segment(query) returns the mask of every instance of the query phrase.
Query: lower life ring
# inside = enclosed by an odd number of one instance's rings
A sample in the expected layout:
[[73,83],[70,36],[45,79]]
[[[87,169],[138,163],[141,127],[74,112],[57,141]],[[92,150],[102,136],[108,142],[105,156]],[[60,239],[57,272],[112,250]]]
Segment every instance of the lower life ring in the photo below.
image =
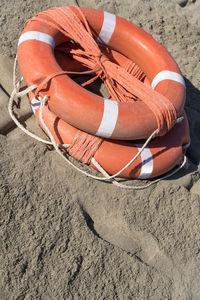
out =
[[[144,179],[157,177],[167,172],[177,165],[181,161],[186,150],[185,147],[189,142],[189,128],[186,115],[184,112],[184,120],[173,127],[165,136],[159,137],[150,142],[141,154],[119,177]],[[105,171],[111,175],[115,174],[127,164],[138,152],[142,145],[142,143],[130,141],[117,141],[105,139],[103,141],[94,155],[95,160],[103,167]],[[82,134],[82,132],[76,128],[70,125],[49,110],[48,106],[45,106],[43,112],[43,116],[45,123],[48,127],[53,135],[57,143],[62,144],[72,144],[78,133]],[[69,57],[61,55],[57,53],[58,60],[63,69],[68,69],[80,71],[84,69],[73,60],[70,61]],[[33,93],[29,93],[30,97],[32,108],[38,121],[42,127],[39,116],[40,101],[35,98]],[[119,53],[113,52],[111,56],[122,66],[126,66],[129,61]],[[96,168],[91,162],[87,162],[91,167]],[[83,158],[79,157],[80,161],[84,162]],[[84,133],[89,137],[91,135]]]
[[[145,31],[128,21],[120,17],[109,13],[94,9],[69,7],[60,7],[41,12],[32,19],[27,22],[18,43],[18,59],[21,72],[28,86],[35,84],[39,85],[47,78],[62,71],[55,58],[54,51],[54,47],[71,39],[60,32],[57,27],[49,26],[50,19],[49,15],[57,14],[61,14],[63,21],[68,13],[74,14],[72,18],[80,17],[82,22],[83,13],[93,34],[93,38],[99,42],[121,53],[137,63],[146,74],[151,86],[146,93],[146,97],[151,94],[152,98],[156,98],[155,107],[160,103],[165,107],[173,107],[173,114],[179,117],[183,114],[185,99],[185,82],[177,65],[169,53]],[[125,103],[114,101],[109,101],[84,89],[76,84],[68,75],[60,75],[53,78],[45,91],[40,90],[39,94],[43,97],[46,93],[49,97],[49,107],[54,113],[65,121],[77,128],[94,135],[114,139],[121,139],[132,140],[146,138],[155,130],[159,127],[154,113],[158,109],[152,109],[153,104],[150,102],[149,107],[144,101],[134,101],[131,103]],[[159,135],[164,135],[169,129],[165,119],[164,120],[162,129]],[[132,86],[137,85],[139,95],[144,86],[140,83],[134,82]]]

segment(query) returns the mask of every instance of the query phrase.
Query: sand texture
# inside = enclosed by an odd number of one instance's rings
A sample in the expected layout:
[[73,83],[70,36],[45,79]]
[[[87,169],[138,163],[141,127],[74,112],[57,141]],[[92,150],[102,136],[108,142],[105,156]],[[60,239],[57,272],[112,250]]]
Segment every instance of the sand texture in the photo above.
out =
[[[75,4],[75,1],[52,0],[35,1],[29,0],[0,0],[0,44],[0,107],[1,111],[0,124],[2,129],[0,136],[0,300],[13,299],[19,300],[40,299],[69,299],[168,300],[200,300],[200,78],[199,74],[200,66],[200,1],[189,1],[181,7],[176,1],[154,0],[87,0],[80,0],[79,5],[102,9],[119,15],[135,23],[147,31],[170,52],[178,64],[184,76],[187,88],[186,112],[189,120],[191,135],[191,145],[187,152],[187,165],[176,176],[158,183],[143,191],[129,191],[120,189],[110,184],[94,181],[83,176],[65,164],[55,151],[32,139],[14,126],[7,113],[7,102],[12,89],[12,71],[11,67],[16,50],[17,42],[25,21],[36,13],[49,7]],[[45,137],[30,111],[30,106],[25,98],[22,111],[17,114],[25,126],[41,136]]]

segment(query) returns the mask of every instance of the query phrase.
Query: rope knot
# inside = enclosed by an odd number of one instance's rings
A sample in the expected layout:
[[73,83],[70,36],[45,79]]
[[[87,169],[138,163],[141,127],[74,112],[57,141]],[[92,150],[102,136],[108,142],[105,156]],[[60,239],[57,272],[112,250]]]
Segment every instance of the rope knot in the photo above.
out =
[[98,56],[95,57],[96,63],[95,67],[97,71],[96,71],[99,77],[103,78],[107,77],[107,68],[106,64],[109,60],[101,51]]
[[98,62],[99,66],[102,66],[100,67],[105,68],[105,63],[110,60],[108,58],[105,54],[104,55],[101,51],[100,54],[98,57]]

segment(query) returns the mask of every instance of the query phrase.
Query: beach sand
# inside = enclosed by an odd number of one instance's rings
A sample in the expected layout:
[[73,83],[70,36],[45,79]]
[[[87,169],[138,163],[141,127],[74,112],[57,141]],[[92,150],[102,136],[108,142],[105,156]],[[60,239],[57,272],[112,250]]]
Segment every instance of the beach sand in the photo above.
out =
[[[185,79],[187,90],[186,110],[191,130],[191,145],[187,152],[187,166],[173,177],[158,183],[145,190],[133,191],[120,189],[110,184],[95,181],[82,175],[64,163],[55,152],[24,134],[20,129],[13,127],[5,108],[12,89],[12,63],[16,52],[17,42],[25,21],[36,13],[49,7],[75,4],[75,1],[47,0],[39,1],[26,0],[12,1],[0,0],[0,43],[0,101],[1,115],[5,115],[4,132],[0,136],[0,299],[113,299],[126,300],[130,299],[145,300],[200,300],[200,294],[200,79],[199,75],[200,63],[200,10],[199,1],[189,1],[183,8],[174,1],[154,0],[137,1],[133,0],[79,0],[80,6],[92,7],[108,11],[130,20],[148,32],[170,52],[178,64]],[[26,127],[41,136],[45,137],[30,111],[30,107],[27,103],[21,117]],[[137,180],[131,184],[140,184]]]

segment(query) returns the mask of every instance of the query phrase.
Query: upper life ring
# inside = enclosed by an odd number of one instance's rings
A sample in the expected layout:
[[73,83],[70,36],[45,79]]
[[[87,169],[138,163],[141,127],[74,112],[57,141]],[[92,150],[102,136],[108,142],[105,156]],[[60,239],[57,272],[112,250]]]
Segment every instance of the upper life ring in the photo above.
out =
[[[59,117],[75,127],[94,135],[115,139],[123,139],[132,140],[146,138],[157,128],[157,123],[154,115],[150,109],[141,101],[135,101],[132,103],[120,103],[103,98],[88,91],[77,84],[68,75],[61,75],[52,79],[51,83],[45,91],[41,95],[49,94],[49,107]],[[171,101],[176,109],[177,117],[182,116],[185,100],[185,83],[180,71],[176,63],[166,49],[153,39],[150,35],[140,28],[128,21],[113,14],[94,9],[86,8],[81,8],[94,34],[94,38],[111,48],[121,53],[136,63],[143,70],[151,84],[151,87]],[[54,47],[66,41],[68,39],[57,30],[37,20],[37,16],[33,21],[27,23],[18,43],[18,60],[21,72],[27,85],[39,84],[46,78],[52,74],[62,71],[55,58],[54,51]],[[168,131],[166,128],[162,135]]]
[[[186,151],[186,146],[189,142],[189,128],[186,115],[184,112],[184,120],[178,124],[177,124],[164,136],[158,137],[149,143],[139,157],[126,169],[120,174],[120,177],[144,179],[157,177],[169,171],[181,161]],[[105,139],[96,152],[93,157],[107,173],[111,175],[115,174],[127,164],[138,152],[143,145],[139,142],[123,141],[111,140]],[[48,106],[45,106],[43,112],[43,118],[47,126],[50,130],[58,144],[72,144],[74,139],[79,131],[77,128],[75,128],[56,116],[54,113],[49,110]],[[58,62],[64,70],[79,71],[84,71],[83,66],[59,52],[55,51],[55,55]],[[122,67],[126,67],[128,61],[127,58],[112,50],[110,59],[113,60]],[[30,93],[30,98],[32,109],[38,121],[42,127],[40,120],[39,113],[40,102],[35,98],[33,93]],[[91,167],[95,168],[92,162],[89,163]],[[147,81],[146,84],[150,84]]]

